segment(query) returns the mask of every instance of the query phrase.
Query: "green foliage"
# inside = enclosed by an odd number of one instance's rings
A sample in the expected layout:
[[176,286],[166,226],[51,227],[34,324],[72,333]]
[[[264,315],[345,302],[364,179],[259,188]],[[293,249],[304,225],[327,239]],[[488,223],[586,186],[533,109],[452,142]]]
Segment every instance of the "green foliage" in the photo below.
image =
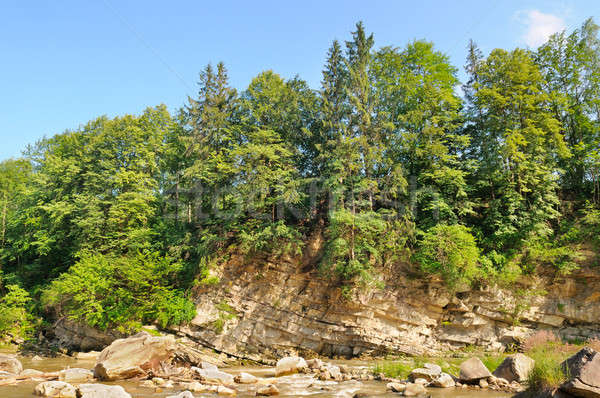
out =
[[583,260],[582,256],[578,251],[576,246],[570,245],[561,245],[549,242],[542,239],[532,239],[527,242],[523,255],[520,260],[522,264],[522,268],[531,274],[536,270],[536,266],[543,265],[554,267],[560,274],[565,275],[578,268],[578,261]]
[[393,378],[406,379],[410,373],[415,367],[413,363],[408,363],[404,361],[395,360],[397,361],[381,361],[374,364],[372,371],[375,374],[384,374],[385,376]]
[[482,206],[483,219],[480,225],[483,246],[490,249],[505,250],[519,248],[524,241],[532,236],[548,236],[551,232],[549,222],[559,216],[556,208],[558,204],[556,172],[557,168],[556,159],[570,157],[570,151],[564,140],[560,123],[554,116],[549,106],[549,94],[543,91],[543,76],[528,52],[520,49],[509,51],[496,49],[485,60],[474,60],[471,69],[471,92],[473,100],[471,114],[473,137],[471,154],[479,165],[476,175],[476,182]]
[[526,353],[529,356],[535,361],[535,365],[528,378],[528,386],[531,391],[539,392],[544,391],[549,391],[557,388],[568,379],[567,375],[560,364],[571,355],[564,352],[561,348],[562,343],[558,342],[550,342],[534,348]]
[[[310,264],[335,281],[347,300],[360,288],[383,287],[382,271],[401,279],[403,271],[417,265],[426,274],[438,274],[449,286],[494,283],[510,287],[522,275],[552,269],[564,275],[586,262],[590,244],[600,245],[600,50],[599,28],[590,18],[577,30],[555,34],[536,51],[495,49],[485,56],[473,42],[469,43],[463,99],[456,93],[457,69],[432,43],[416,39],[403,46],[375,47],[375,37],[359,22],[345,43],[334,41],[328,51],[320,89],[314,90],[301,78],[284,79],[272,70],[261,71],[241,93],[231,87],[224,63],[209,65],[201,71],[197,94],[172,116],[163,105],[146,109],[142,114],[97,118],[79,127],[40,141],[26,151],[22,158],[0,162],[0,269],[7,291],[3,297],[2,327],[20,333],[30,329],[31,317],[24,289],[36,299],[40,290],[49,316],[64,315],[101,329],[137,330],[143,323],[154,322],[161,326],[184,323],[193,316],[193,305],[183,293],[194,287],[219,285],[217,267],[227,263],[229,253],[261,258],[282,256],[311,257]],[[322,258],[305,245],[310,237],[324,237]],[[214,328],[222,330],[231,312],[223,308]],[[525,303],[505,309],[517,321]]]
[[181,290],[172,288],[183,265],[156,253],[143,253],[127,256],[118,256],[84,253],[76,264],[49,285],[43,292],[42,302],[45,306],[53,308],[59,315],[67,315],[72,319],[86,322],[90,326],[105,330],[111,327],[123,332],[137,331],[145,323],[155,322],[162,327],[188,322],[195,316],[195,305],[189,301]]
[[448,286],[452,288],[459,284],[468,284],[472,283],[474,279],[478,277],[480,271],[478,267],[480,255],[475,239],[468,228],[464,226],[456,224],[457,225],[437,225],[423,235],[420,245],[420,249],[416,257],[420,264],[423,271],[427,273],[438,274],[444,279]]
[[282,254],[293,254],[298,255],[301,251],[303,245],[302,236],[297,229],[291,226],[287,225],[282,221],[265,223],[265,222],[255,224],[251,222],[246,223],[245,228],[240,231],[239,235],[240,245],[240,249],[247,254],[253,254],[257,252],[262,252]]
[[28,292],[16,285],[7,285],[5,294],[0,299],[0,339],[7,336],[18,337],[29,337],[35,329],[35,319],[30,313],[28,308],[31,303],[31,299]]

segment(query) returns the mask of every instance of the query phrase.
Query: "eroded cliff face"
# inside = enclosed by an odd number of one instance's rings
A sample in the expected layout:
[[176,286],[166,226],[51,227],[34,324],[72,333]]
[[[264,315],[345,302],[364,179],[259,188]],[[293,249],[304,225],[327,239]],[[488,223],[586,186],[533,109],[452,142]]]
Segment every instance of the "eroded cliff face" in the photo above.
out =
[[[237,357],[261,360],[296,353],[306,355],[311,352],[327,356],[347,356],[376,355],[384,353],[433,354],[470,345],[480,346],[489,350],[503,350],[539,329],[550,329],[568,340],[600,337],[600,272],[586,267],[567,276],[548,275],[544,277],[523,279],[508,289],[489,287],[449,293],[440,280],[410,276],[410,268],[383,270],[385,289],[374,288],[354,296],[349,300],[343,297],[340,290],[316,271],[320,249],[319,236],[311,240],[302,256],[262,259],[232,256],[215,271],[220,283],[196,289],[197,314],[191,324],[172,331],[196,343]],[[57,336],[72,349],[77,349],[78,341],[81,349],[98,349],[114,340],[117,336],[102,334],[63,321],[55,329]]]
[[348,300],[342,297],[341,291],[319,276],[305,254],[302,258],[280,258],[276,260],[251,260],[233,256],[218,272],[220,284],[199,288],[196,293],[197,315],[190,325],[179,329],[179,333],[218,350],[244,358],[261,359],[308,351],[329,356],[355,356],[386,353],[431,354],[469,345],[477,345],[489,350],[503,350],[539,329],[549,329],[566,338],[583,340],[600,335],[600,273],[580,269],[566,277],[549,276],[535,279],[523,279],[509,289],[493,287],[449,293],[440,280],[409,278],[405,272],[390,270],[386,274],[386,288],[370,290]]

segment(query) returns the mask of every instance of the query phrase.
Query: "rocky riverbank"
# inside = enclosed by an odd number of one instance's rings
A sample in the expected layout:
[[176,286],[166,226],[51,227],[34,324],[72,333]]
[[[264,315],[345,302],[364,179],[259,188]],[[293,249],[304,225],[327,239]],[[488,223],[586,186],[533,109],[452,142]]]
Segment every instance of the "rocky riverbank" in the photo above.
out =
[[[143,332],[130,337],[114,341],[93,359],[91,354],[81,356],[94,364],[92,369],[82,368],[68,368],[53,372],[25,368],[15,356],[0,355],[0,387],[0,397],[3,388],[29,382],[36,382],[31,394],[47,397],[84,398],[108,397],[127,398],[133,396],[120,384],[135,385],[150,392],[171,398],[192,398],[197,394],[210,394],[224,396],[299,396],[332,393],[336,396],[353,397],[365,397],[386,394],[409,396],[430,396],[433,390],[506,392],[513,393],[525,391],[528,378],[534,367],[534,360],[522,354],[509,355],[493,373],[475,356],[462,362],[457,375],[444,373],[439,365],[428,363],[411,371],[407,379],[396,379],[373,373],[370,367],[331,363],[318,358],[307,359],[297,356],[281,357],[273,367],[261,367],[258,375],[241,368],[222,368],[200,356],[192,356],[188,347],[171,336],[154,336]],[[600,353],[585,347],[563,363],[570,377],[553,395],[588,398],[600,398]]]

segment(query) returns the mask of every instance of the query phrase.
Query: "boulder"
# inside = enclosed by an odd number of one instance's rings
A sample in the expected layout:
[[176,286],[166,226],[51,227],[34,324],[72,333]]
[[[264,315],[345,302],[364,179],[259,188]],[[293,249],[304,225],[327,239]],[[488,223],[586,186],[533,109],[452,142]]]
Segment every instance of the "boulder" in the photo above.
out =
[[11,374],[18,375],[23,370],[23,366],[19,360],[13,356],[0,354],[0,371],[4,371]]
[[77,393],[75,387],[70,384],[60,381],[47,381],[39,384],[35,387],[34,392],[35,395],[46,397],[69,398],[77,398]]
[[157,369],[162,361],[168,362],[173,358],[176,348],[175,339],[171,336],[152,336],[146,332],[142,332],[128,338],[115,340],[111,345],[107,347],[100,353],[94,370],[94,374],[96,378],[107,381],[130,378],[145,375],[148,371]]
[[243,372],[238,375],[234,377],[234,381],[239,384],[252,384],[257,383],[258,379],[254,376],[250,374]]
[[432,381],[431,385],[435,387],[442,388],[448,388],[455,387],[456,384],[452,376],[447,373],[441,373],[436,379]]
[[16,375],[12,373],[0,370],[0,379],[14,378]]
[[400,393],[404,391],[406,387],[406,385],[402,383],[395,382],[391,382],[386,385],[386,387],[387,389],[393,391],[391,392],[396,392]]
[[326,368],[331,378],[335,380],[340,380],[342,379],[342,375],[341,371],[339,367],[334,365],[328,365]]
[[272,396],[279,395],[279,391],[277,387],[273,384],[269,384],[269,385],[264,386],[257,389],[256,394],[258,396]]
[[183,391],[176,395],[167,396],[166,398],[194,398],[194,396],[191,392],[186,390],[187,391]]
[[404,390],[402,395],[411,397],[414,396],[418,396],[426,394],[427,390],[426,389],[422,384],[412,383],[407,383]]
[[318,369],[324,366],[323,362],[322,360],[318,358],[316,358],[312,359],[306,360],[307,365],[309,369]]
[[206,361],[201,361],[198,365],[197,367],[201,369],[210,370],[218,370],[218,367],[215,365]]
[[218,395],[225,396],[236,396],[237,393],[236,390],[223,386],[218,386],[216,391]]
[[74,356],[76,359],[81,360],[91,359],[92,360],[96,360],[100,354],[100,352],[96,351],[90,351],[88,352],[77,352]]
[[459,379],[464,382],[477,382],[481,379],[487,378],[492,376],[487,368],[481,361],[481,360],[475,357],[472,357],[461,364],[460,368]]
[[585,347],[562,363],[561,365],[566,374],[571,378],[560,387],[562,391],[577,397],[592,398],[600,398],[600,353],[590,348]]
[[36,377],[44,374],[44,372],[34,369],[24,369],[19,375],[19,376],[31,378],[35,378]]
[[276,376],[279,376],[289,374],[296,373],[303,369],[308,367],[307,363],[303,358],[299,357],[284,357],[277,362],[275,370]]
[[193,382],[185,383],[181,383],[180,386],[185,389],[194,392],[202,393],[212,391],[211,386],[205,385],[200,383],[196,381],[191,381]]
[[81,368],[68,368],[70,369],[65,369],[59,372],[59,380],[69,383],[83,383],[91,381],[94,379],[94,373],[89,370]]
[[586,398],[596,398],[600,397],[600,388],[596,387],[584,383],[579,379],[575,378],[569,380],[561,385],[560,391],[566,392],[570,396]]
[[131,395],[124,390],[124,388],[118,385],[89,384],[80,384],[77,389],[77,397],[80,398],[131,398]]
[[440,366],[433,364],[427,363],[421,368],[414,369],[410,374],[408,378],[413,381],[420,378],[427,380],[429,382],[431,382],[440,376],[442,372],[442,370]]
[[492,374],[496,377],[505,379],[509,382],[515,381],[520,382],[526,381],[530,373],[533,369],[535,362],[532,358],[520,353],[508,356],[504,360]]
[[217,369],[203,369],[195,367],[192,367],[192,369],[197,375],[201,377],[202,381],[209,382],[224,384],[234,384],[234,376],[228,373],[220,371]]

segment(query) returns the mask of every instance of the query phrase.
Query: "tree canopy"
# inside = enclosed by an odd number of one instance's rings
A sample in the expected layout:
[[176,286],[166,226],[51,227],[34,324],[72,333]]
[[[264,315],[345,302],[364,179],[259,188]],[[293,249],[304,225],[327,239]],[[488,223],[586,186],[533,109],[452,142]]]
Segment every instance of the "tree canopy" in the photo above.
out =
[[467,46],[466,81],[460,86],[457,67],[431,42],[416,39],[402,46],[375,47],[375,36],[360,22],[345,42],[334,40],[327,53],[320,88],[312,88],[298,76],[286,78],[269,69],[258,74],[243,91],[231,87],[225,64],[207,65],[199,75],[198,93],[171,114],[164,105],[148,108],[139,115],[101,116],[76,129],[38,141],[18,158],[0,162],[0,305],[8,308],[0,322],[0,330],[16,333],[31,330],[30,313],[46,316],[65,315],[95,327],[133,330],[150,321],[165,326],[189,321],[194,315],[189,292],[206,277],[209,265],[233,252],[262,259],[272,256],[300,256],[308,239],[318,233],[322,238],[322,255],[310,271],[327,277],[351,299],[353,289],[384,288],[383,271],[399,279],[411,274],[440,276],[449,285],[499,283],[503,276],[537,272],[541,267],[565,273],[577,266],[577,249],[582,245],[599,245],[600,217],[600,29],[591,18],[574,31],[556,33],[538,49],[496,49],[484,55],[472,40]]

